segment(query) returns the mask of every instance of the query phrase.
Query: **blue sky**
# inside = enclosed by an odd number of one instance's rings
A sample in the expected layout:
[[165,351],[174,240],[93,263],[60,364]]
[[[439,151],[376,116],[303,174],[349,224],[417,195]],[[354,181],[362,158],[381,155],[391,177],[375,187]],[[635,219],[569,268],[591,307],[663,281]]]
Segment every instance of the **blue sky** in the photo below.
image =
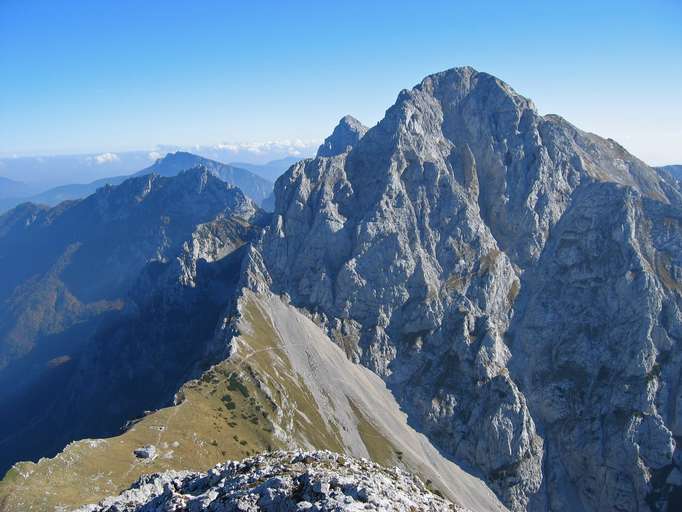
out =
[[651,164],[682,162],[682,2],[678,0],[563,2],[427,2],[337,1],[333,2],[93,1],[61,1],[0,0],[0,154],[94,152],[149,148],[161,143],[182,145],[325,138],[340,117],[349,112],[370,126],[378,121],[402,88],[411,87],[429,73],[464,64],[495,74],[535,101],[541,112],[560,114],[580,127],[615,139]]

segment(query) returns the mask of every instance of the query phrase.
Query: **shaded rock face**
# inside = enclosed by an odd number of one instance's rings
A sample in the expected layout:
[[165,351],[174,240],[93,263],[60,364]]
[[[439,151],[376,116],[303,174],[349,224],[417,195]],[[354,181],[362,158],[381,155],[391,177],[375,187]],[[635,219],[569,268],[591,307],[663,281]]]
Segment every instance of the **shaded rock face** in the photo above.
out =
[[317,157],[329,157],[338,155],[346,152],[356,145],[363,136],[367,132],[367,128],[356,119],[351,116],[346,116],[341,119],[331,135],[325,139],[324,143],[318,148]]
[[[26,204],[0,217],[0,260],[3,270],[0,277],[0,300],[6,302],[0,311],[0,372],[10,363],[27,354],[40,343],[40,338],[54,334],[105,310],[122,307],[116,302],[123,298],[143,267],[150,261],[165,261],[176,253],[198,225],[226,212],[248,218],[255,214],[258,208],[237,189],[231,188],[202,168],[196,168],[173,179],[152,175],[129,179],[117,187],[105,187],[86,199],[63,203],[53,209]],[[60,300],[50,299],[52,294],[61,295]]]
[[131,179],[116,187],[106,187],[85,199],[50,209],[25,204],[0,218],[0,259],[15,266],[7,268],[0,287],[5,294],[0,313],[0,358],[7,362],[4,370],[0,365],[0,413],[5,419],[0,425],[0,474],[16,461],[54,454],[75,438],[116,434],[127,420],[140,416],[144,411],[170,402],[177,388],[220,351],[211,345],[217,320],[229,302],[239,278],[242,245],[252,237],[252,224],[258,224],[263,213],[237,189],[228,186],[203,168],[195,168],[168,179],[153,174]]
[[[600,183],[575,191],[571,208],[556,225],[537,265],[526,274],[518,303],[517,319],[509,337],[514,355],[510,365],[527,397],[534,416],[543,423],[545,443],[545,474],[547,506],[555,510],[571,508],[566,482],[588,508],[599,510],[665,509],[667,499],[671,511],[678,491],[660,482],[677,466],[676,438],[679,434],[676,404],[679,399],[679,350],[676,346],[680,317],[676,282],[668,278],[671,254],[679,254],[679,227],[658,229],[654,223],[676,224],[680,220],[678,208],[651,200],[631,189]],[[678,220],[664,221],[674,215]]]
[[289,295],[295,305],[306,308],[353,360],[363,363],[383,377],[409,413],[410,420],[452,458],[478,468],[505,503],[514,510],[622,510],[660,508],[677,495],[673,473],[679,465],[675,438],[679,432],[680,319],[682,202],[678,187],[610,140],[583,132],[557,116],[539,116],[533,104],[496,78],[466,67],[429,76],[412,90],[402,91],[384,119],[353,144],[295,165],[276,183],[276,211],[258,246],[272,290]]
[[142,477],[133,487],[117,497],[110,497],[99,504],[82,507],[78,512],[119,512],[143,510],[156,511],[190,510],[197,511],[319,511],[391,510],[396,511],[465,511],[429,491],[419,479],[397,468],[386,469],[365,459],[355,459],[325,451],[299,452],[274,452],[237,462],[233,461],[218,465],[206,473],[168,472]]

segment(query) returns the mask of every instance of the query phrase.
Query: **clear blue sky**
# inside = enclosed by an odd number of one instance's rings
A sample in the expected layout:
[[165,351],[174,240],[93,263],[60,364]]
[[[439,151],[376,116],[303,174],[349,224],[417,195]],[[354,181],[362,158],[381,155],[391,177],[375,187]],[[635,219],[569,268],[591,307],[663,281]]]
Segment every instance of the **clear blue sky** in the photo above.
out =
[[333,1],[300,2],[136,1],[0,0],[0,154],[63,153],[148,148],[158,144],[204,144],[291,139],[322,139],[342,115],[350,112],[368,125],[377,122],[402,88],[411,87],[427,74],[454,66],[467,65],[495,74],[535,101],[542,113],[558,113],[584,129],[615,138],[640,157],[654,164],[682,162],[682,0],[564,2],[538,1],[427,2]]

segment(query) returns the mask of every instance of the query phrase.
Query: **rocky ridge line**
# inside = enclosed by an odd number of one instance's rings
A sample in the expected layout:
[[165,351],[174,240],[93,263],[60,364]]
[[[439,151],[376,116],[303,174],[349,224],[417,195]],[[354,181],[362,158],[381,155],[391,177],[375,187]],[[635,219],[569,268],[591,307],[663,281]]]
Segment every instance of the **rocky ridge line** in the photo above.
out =
[[419,479],[397,468],[387,469],[365,459],[354,459],[327,451],[305,451],[285,452],[279,451],[237,461],[229,461],[203,473],[171,471],[142,477],[136,484],[119,496],[108,498],[97,504],[80,508],[77,512],[131,512],[143,509],[148,512],[167,512],[181,510],[223,512],[341,511],[386,510],[401,512],[432,511],[464,511],[428,490]]

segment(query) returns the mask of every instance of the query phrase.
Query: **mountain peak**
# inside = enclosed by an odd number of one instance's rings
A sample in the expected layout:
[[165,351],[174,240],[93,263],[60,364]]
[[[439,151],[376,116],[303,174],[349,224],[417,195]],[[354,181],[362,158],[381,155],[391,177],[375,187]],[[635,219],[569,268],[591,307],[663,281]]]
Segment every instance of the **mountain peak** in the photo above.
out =
[[152,166],[138,173],[141,174],[148,172],[159,172],[159,174],[176,174],[181,170],[187,169],[201,164],[206,165],[211,163],[211,161],[198,155],[183,151],[169,152],[164,156],[156,160]]
[[428,93],[432,95],[444,104],[456,105],[468,97],[481,107],[494,110],[514,110],[518,112],[530,110],[537,114],[537,109],[531,100],[521,95],[508,84],[496,76],[484,72],[480,72],[469,66],[453,68],[427,76],[411,92],[417,92]]
[[133,176],[142,176],[150,174],[156,174],[166,177],[171,177],[192,168],[200,168],[232,186],[239,187],[246,196],[260,204],[272,193],[272,183],[246,169],[216,161],[191,153],[183,151],[176,151],[156,160],[154,164],[138,172]]
[[345,115],[339,122],[330,136],[326,138],[324,142],[319,148],[317,153],[317,157],[331,157],[345,152],[352,148],[365,134],[368,128],[355,118],[349,115]]

